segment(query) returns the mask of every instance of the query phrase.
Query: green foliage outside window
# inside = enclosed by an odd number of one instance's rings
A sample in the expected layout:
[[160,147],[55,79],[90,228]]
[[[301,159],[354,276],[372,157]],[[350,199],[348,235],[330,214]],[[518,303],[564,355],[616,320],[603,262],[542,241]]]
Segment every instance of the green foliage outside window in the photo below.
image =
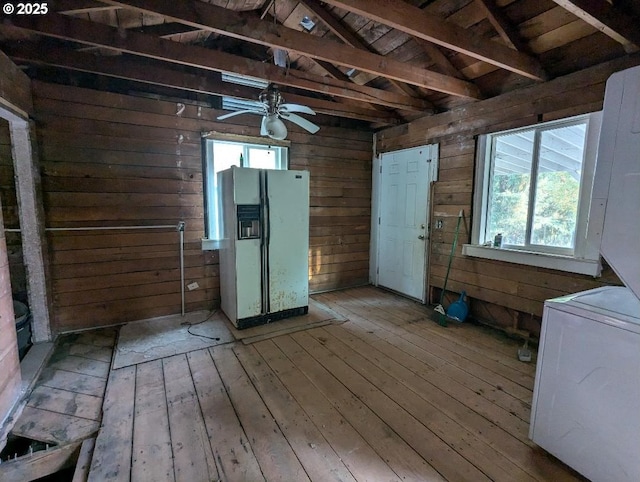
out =
[[[566,170],[540,173],[537,180],[536,197],[534,206],[531,243],[538,245],[573,248],[574,242],[580,182]],[[489,230],[490,239],[500,232],[503,236],[504,244],[525,246],[526,231],[529,202],[530,174],[495,174],[493,181]]]

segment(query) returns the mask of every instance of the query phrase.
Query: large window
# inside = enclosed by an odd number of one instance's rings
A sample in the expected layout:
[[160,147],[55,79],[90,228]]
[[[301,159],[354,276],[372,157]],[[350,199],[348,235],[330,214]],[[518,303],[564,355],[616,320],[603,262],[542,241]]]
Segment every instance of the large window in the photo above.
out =
[[[465,254],[595,274],[599,256],[588,249],[587,227],[600,121],[600,113],[535,125],[537,126],[491,134],[479,137],[472,245],[465,246]],[[502,237],[501,251],[474,248],[490,245],[499,233]]]
[[276,146],[264,144],[252,144],[220,140],[207,139],[205,143],[205,167],[204,171],[205,193],[205,220],[206,238],[203,242],[203,249],[218,249],[222,231],[219,221],[219,197],[217,173],[233,166],[264,169],[288,169],[288,147]]

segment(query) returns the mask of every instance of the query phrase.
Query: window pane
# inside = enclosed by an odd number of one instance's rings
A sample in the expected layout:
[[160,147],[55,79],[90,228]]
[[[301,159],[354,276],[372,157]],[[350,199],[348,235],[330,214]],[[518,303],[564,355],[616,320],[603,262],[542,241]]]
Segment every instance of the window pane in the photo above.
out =
[[[214,159],[214,170],[215,174],[220,171],[230,168],[232,166],[240,166],[240,157],[243,152],[243,144],[233,144],[217,142],[214,142],[214,153],[213,151]],[[213,180],[217,178],[214,174]]]
[[209,203],[208,207],[210,215],[208,235],[210,239],[216,240],[220,240],[223,236],[220,212],[221,207],[220,204],[217,173],[233,166],[240,166],[240,157],[243,152],[243,144],[235,144],[213,141],[213,173],[210,177],[209,196]]
[[531,240],[531,244],[568,248],[574,248],[578,205],[582,167],[586,124],[576,125],[546,130],[541,133],[539,161]]
[[[206,149],[207,161],[206,186],[207,218],[206,223],[208,240],[223,240],[222,226],[220,214],[221,203],[219,197],[220,193],[217,176],[218,172],[228,169],[233,166],[272,169],[287,169],[287,150],[283,147],[274,147],[217,140],[207,140]],[[241,166],[240,158],[244,153],[244,158]]]
[[486,239],[493,240],[496,234],[503,233],[503,244],[514,245],[521,245],[525,244],[533,150],[534,131],[524,131],[495,137],[492,163],[493,169],[489,205],[489,219]]
[[279,167],[277,161],[277,155],[276,151],[272,149],[268,149],[250,148],[248,158],[248,167],[252,168],[269,169],[276,169]]

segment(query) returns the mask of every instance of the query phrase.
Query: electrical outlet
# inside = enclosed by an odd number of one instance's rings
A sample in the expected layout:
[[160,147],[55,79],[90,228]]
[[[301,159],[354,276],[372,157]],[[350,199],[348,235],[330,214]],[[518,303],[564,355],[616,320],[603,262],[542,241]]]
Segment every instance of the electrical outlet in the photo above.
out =
[[442,219],[438,219],[436,222],[436,229],[442,229],[443,227],[443,221]]
[[188,283],[187,287],[190,291],[194,290],[198,288],[199,288],[199,284],[197,282],[193,282],[189,284]]

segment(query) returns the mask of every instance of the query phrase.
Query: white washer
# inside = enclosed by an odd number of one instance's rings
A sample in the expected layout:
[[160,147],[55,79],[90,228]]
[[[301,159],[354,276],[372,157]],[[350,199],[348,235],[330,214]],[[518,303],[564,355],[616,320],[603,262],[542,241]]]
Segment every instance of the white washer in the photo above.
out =
[[530,438],[547,451],[593,481],[640,482],[640,300],[627,287],[604,287],[547,301],[545,304],[531,417]]

